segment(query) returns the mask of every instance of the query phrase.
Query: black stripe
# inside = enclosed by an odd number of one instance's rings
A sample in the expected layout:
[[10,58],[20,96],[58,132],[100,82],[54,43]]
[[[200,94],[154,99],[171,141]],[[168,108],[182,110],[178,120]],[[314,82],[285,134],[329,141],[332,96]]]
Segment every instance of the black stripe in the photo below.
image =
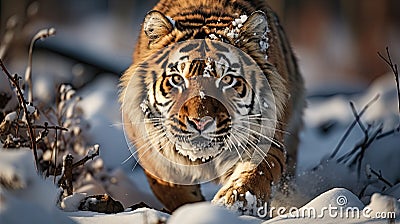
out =
[[236,91],[238,89],[234,87],[238,87],[238,88],[242,86],[242,90],[241,92],[237,91],[235,92],[239,93],[239,97],[242,98],[244,98],[245,97],[247,92],[247,88],[245,83],[242,83],[245,81],[240,82],[236,82],[236,84],[231,87],[235,88]]
[[230,65],[232,66],[231,67],[235,69],[241,68],[241,65],[238,63],[234,63]]
[[203,72],[205,67],[205,62],[202,60],[193,60],[190,65],[189,70],[189,74],[198,75],[196,74],[201,74],[202,70]]
[[194,50],[199,47],[199,44],[197,43],[191,43],[187,45],[186,46],[181,48],[179,52],[182,53],[188,53]]
[[165,60],[166,59],[170,52],[168,50],[164,50],[165,52],[158,58],[157,59],[155,62],[155,64],[159,64],[164,60],[166,61],[164,63],[168,60]]
[[[159,85],[159,90],[163,96],[167,98],[167,97],[169,93],[169,92],[166,91],[163,87],[166,81],[168,86],[169,85],[170,87],[170,85],[167,80],[166,77],[166,73],[164,72],[162,76],[162,78],[160,86]],[[156,81],[154,85],[157,83]]]
[[186,124],[177,118],[176,117],[172,117],[171,120],[172,122],[177,123],[182,126],[186,128]]
[[159,103],[161,102],[156,101],[156,105],[163,107],[167,107],[172,101],[173,100],[168,100],[168,101],[164,103]]
[[157,81],[157,73],[154,71],[151,72],[152,76],[152,79],[154,83]]
[[171,129],[172,129],[177,132],[179,132],[185,134],[191,134],[191,132],[184,130],[172,124],[170,125]]
[[145,69],[149,68],[148,63],[149,62],[144,61],[146,62],[139,63],[141,64],[137,67],[140,68]]
[[215,134],[221,134],[228,133],[230,129],[229,127],[225,127],[227,128],[222,128],[216,131]]
[[252,58],[245,56],[240,58],[242,59],[242,61],[245,65],[250,66],[254,64],[253,60],[252,59]]
[[219,122],[218,121],[217,128],[221,127],[221,126],[226,124],[232,120],[229,118],[227,118],[223,120]]
[[240,108],[251,108],[251,104],[245,104],[237,103],[236,105]]
[[228,53],[229,51],[229,49],[215,41],[211,42],[211,43],[214,47],[215,48],[219,51],[221,52],[225,52]]
[[176,102],[172,100],[171,99],[172,103],[167,110],[167,113],[170,113],[175,103]]

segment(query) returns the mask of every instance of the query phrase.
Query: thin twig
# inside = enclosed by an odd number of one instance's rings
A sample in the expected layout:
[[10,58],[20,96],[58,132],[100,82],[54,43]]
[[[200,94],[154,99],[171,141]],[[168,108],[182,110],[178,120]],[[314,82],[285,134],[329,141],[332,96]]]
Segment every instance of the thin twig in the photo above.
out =
[[73,168],[73,157],[71,154],[67,154],[69,155],[66,155],[63,162],[63,166],[62,168],[63,172],[61,177],[59,181],[59,185],[64,189],[66,189],[67,193],[68,196],[73,194],[73,183],[72,185],[73,178],[72,174]]
[[97,145],[94,145],[93,150],[89,150],[88,154],[83,158],[77,162],[73,164],[73,156],[69,153],[64,159],[62,169],[62,173],[61,177],[59,181],[59,186],[60,186],[67,191],[67,195],[72,195],[73,191],[72,180],[72,173],[73,169],[79,166],[83,165],[89,160],[90,160],[99,155],[99,145],[95,144]]
[[377,135],[377,140],[379,140],[380,139],[394,134],[400,132],[400,124],[395,128],[394,129],[381,133],[378,137]]
[[83,158],[77,162],[73,164],[73,168],[83,165],[88,161],[93,159],[95,157],[99,155],[99,147],[100,146],[96,145],[92,148],[94,148],[94,151],[90,150],[89,151],[87,155]]
[[33,151],[35,162],[35,164],[37,172],[40,172],[39,161],[37,152],[37,148],[34,131],[33,130],[32,125],[30,121],[29,114],[26,106],[26,102],[24,98],[20,87],[18,84],[17,79],[14,79],[9,72],[3,63],[3,62],[0,58],[0,65],[2,69],[4,74],[8,77],[9,81],[15,86],[17,93],[17,97],[19,101],[19,104],[22,106],[27,124],[28,128],[29,138],[30,136],[31,147]]
[[339,158],[337,160],[338,163],[348,163],[350,167],[351,166],[355,163],[357,164],[358,169],[358,174],[360,174],[361,168],[361,163],[363,158],[366,151],[369,147],[377,138],[382,132],[383,126],[382,122],[374,131],[370,131],[373,126],[369,125],[366,129],[366,133],[364,133],[364,137],[362,141],[355,145],[353,149]]
[[53,180],[54,184],[56,183],[56,179],[57,165],[57,161],[58,145],[58,132],[57,127],[56,125],[55,132],[55,140],[54,153],[53,151],[54,157],[54,175]]
[[374,102],[378,100],[379,96],[379,94],[366,104],[360,112],[355,118],[355,119],[350,125],[343,136],[342,137],[332,153],[329,158],[331,159],[335,157],[339,151],[341,147],[344,143],[347,138],[358,121],[365,112]]
[[46,126],[48,127],[41,125],[37,125],[35,124],[31,126],[36,129],[47,129],[51,130],[51,129],[55,130],[68,131],[69,129],[59,126],[55,125],[56,126]]
[[35,42],[40,39],[44,39],[51,36],[55,35],[55,30],[54,28],[50,28],[48,29],[43,29],[37,32],[35,36],[32,38],[29,49],[28,60],[28,64],[26,68],[25,75],[25,82],[27,82],[28,86],[28,102],[32,102],[33,100],[33,92],[32,77],[31,73],[32,69],[32,65],[33,49]]
[[400,89],[399,74],[397,64],[394,64],[392,61],[388,46],[387,48],[386,46],[386,50],[387,58],[386,58],[379,53],[381,52],[377,52],[380,58],[386,62],[386,64],[388,64],[392,71],[395,77],[397,91],[398,103],[398,109],[400,114]]
[[49,123],[45,122],[43,130],[39,132],[39,134],[36,139],[36,141],[37,145],[40,141],[44,140],[44,138],[48,135],[49,131],[47,127],[49,125],[47,124]]
[[393,187],[393,184],[389,182],[389,181],[384,178],[380,170],[379,172],[378,172],[374,170],[370,167],[369,166],[369,171],[377,177],[379,181],[380,180],[381,181],[390,187]]
[[354,117],[356,118],[355,120],[361,129],[364,133],[367,138],[368,136],[368,131],[364,124],[363,124],[361,120],[361,116],[359,115],[358,114],[358,113],[353,102],[349,101],[351,102],[349,103]]

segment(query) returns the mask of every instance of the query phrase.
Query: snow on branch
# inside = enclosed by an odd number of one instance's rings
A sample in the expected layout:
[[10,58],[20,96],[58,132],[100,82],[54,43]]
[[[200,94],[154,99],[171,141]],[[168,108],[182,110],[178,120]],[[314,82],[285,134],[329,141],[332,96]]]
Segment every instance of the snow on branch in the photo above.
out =
[[37,147],[35,139],[35,134],[33,130],[31,122],[29,117],[29,113],[26,100],[25,99],[22,91],[19,85],[19,81],[20,77],[17,75],[12,76],[5,66],[2,60],[0,58],[0,65],[3,72],[7,77],[14,87],[15,87],[17,96],[19,103],[19,104],[23,109],[25,117],[25,120],[28,128],[29,136],[31,144],[31,148],[34,154],[36,170],[40,173],[39,161],[37,151]]

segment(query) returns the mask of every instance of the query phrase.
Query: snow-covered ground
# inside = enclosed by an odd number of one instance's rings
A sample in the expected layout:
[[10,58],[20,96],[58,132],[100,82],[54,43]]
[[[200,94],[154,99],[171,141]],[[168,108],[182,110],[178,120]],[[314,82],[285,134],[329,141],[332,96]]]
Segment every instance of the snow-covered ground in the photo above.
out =
[[[161,222],[176,223],[343,223],[387,223],[387,219],[379,219],[378,217],[391,217],[392,223],[400,220],[400,149],[400,133],[395,133],[374,141],[365,151],[358,174],[357,167],[350,161],[356,154],[337,160],[350,151],[365,138],[363,130],[356,124],[344,143],[333,158],[329,158],[348,127],[355,119],[349,103],[353,102],[358,112],[379,93],[379,98],[368,108],[361,118],[363,124],[371,126],[370,135],[381,126],[383,132],[392,130],[400,124],[394,78],[390,73],[373,83],[367,91],[360,95],[347,96],[339,95],[331,97],[310,98],[305,113],[305,127],[302,133],[298,161],[298,176],[293,185],[292,194],[288,199],[277,194],[274,202],[266,207],[259,207],[259,217],[240,216],[221,207],[217,207],[208,202],[187,205],[180,208],[171,215],[166,214],[153,209],[143,208],[132,211],[128,208],[124,213],[114,214],[103,214],[77,210],[77,206],[84,195],[78,194],[64,201],[64,212],[55,207],[57,191],[53,184],[38,177],[34,171],[33,158],[29,151],[22,150],[16,151],[0,150],[0,223],[85,223],[157,223]],[[124,161],[130,156],[124,137],[118,109],[117,94],[117,78],[112,76],[104,76],[78,92],[84,98],[80,104],[91,127],[88,134],[90,143],[98,143],[101,147],[101,158],[104,162],[107,171],[115,180],[100,188],[95,180],[89,187],[79,190],[88,193],[106,193],[122,203],[125,208],[142,201],[159,210],[162,206],[152,194],[142,171],[138,166],[132,171],[135,161],[131,159]],[[211,184],[205,184],[202,188],[206,198],[210,200],[218,187]],[[266,220],[267,212],[273,212],[280,215],[272,219]],[[13,183],[11,188],[8,183]]]

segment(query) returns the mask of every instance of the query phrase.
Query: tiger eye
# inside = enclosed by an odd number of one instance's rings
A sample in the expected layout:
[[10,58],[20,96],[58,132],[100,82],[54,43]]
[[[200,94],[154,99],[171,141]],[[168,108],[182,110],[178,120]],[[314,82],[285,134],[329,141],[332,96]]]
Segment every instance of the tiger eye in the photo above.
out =
[[182,84],[183,80],[184,79],[180,76],[178,75],[174,75],[170,78],[172,78],[172,82],[176,85],[178,85]]
[[228,85],[232,83],[234,79],[231,75],[227,75],[222,78],[222,82]]

